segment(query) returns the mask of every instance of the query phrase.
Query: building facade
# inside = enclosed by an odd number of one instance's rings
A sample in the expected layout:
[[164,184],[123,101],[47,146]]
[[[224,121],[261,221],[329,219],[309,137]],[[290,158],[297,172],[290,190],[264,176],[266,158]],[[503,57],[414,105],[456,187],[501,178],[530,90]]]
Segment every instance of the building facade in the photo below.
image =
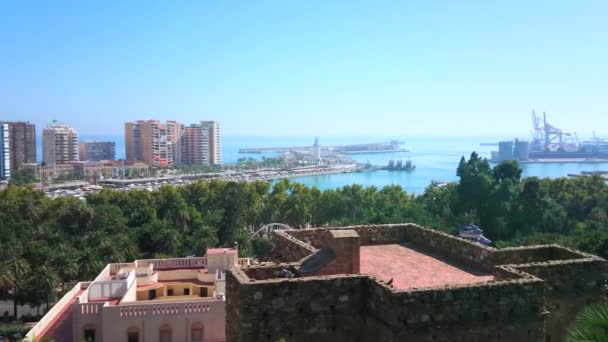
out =
[[54,165],[67,163],[77,161],[79,160],[78,137],[77,131],[73,128],[62,124],[53,123],[43,129],[42,135],[43,143],[43,162],[50,166]]
[[10,146],[11,172],[19,170],[24,163],[34,163],[37,161],[36,142],[36,130],[34,124],[27,122],[5,122],[9,125]]
[[215,121],[202,121],[200,125],[206,130],[208,130],[209,140],[208,142],[209,146],[209,161],[210,165],[221,165],[222,163],[221,143],[220,126],[219,122]]
[[2,180],[10,178],[11,170],[11,160],[10,156],[11,154],[10,145],[10,141],[9,124],[5,123],[0,123],[0,180]]
[[42,183],[49,183],[60,177],[69,178],[73,178],[79,180],[83,180],[95,183],[107,179],[126,177],[130,176],[141,177],[149,175],[148,169],[148,165],[142,162],[130,162],[111,160],[104,160],[100,161],[82,161],[59,164],[51,166],[42,166],[37,163],[30,163],[22,164],[22,169],[29,171]]
[[150,166],[161,167],[176,165],[180,163],[181,157],[181,149],[180,138],[182,129],[182,125],[175,121],[162,122],[157,120],[142,120],[138,121],[125,123],[125,137],[126,159],[130,161],[142,161]]
[[193,124],[184,128],[181,141],[182,154],[181,163],[188,165],[204,165],[206,166],[221,165],[221,144],[219,127],[219,123],[214,121],[203,121],[198,124]]
[[150,341],[169,342],[187,341],[210,342],[225,341],[225,272],[230,269],[248,266],[250,262],[248,258],[238,258],[238,250],[233,248],[207,249],[207,256],[175,259],[154,259],[138,260],[132,263],[109,264],[92,282],[81,282],[65,295],[28,333],[26,337],[31,340],[51,339],[56,342],[79,342],[83,341],[108,342],[146,342]]
[[79,143],[79,156],[81,161],[94,161],[111,160],[115,160],[115,142],[88,141]]

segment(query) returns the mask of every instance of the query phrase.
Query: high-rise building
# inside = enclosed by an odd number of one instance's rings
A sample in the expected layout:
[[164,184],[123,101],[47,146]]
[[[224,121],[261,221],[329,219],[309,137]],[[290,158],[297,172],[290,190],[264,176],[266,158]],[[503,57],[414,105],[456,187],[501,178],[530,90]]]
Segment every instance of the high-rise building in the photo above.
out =
[[24,163],[36,163],[36,132],[34,124],[27,122],[3,122],[8,124],[10,140],[10,155],[11,171],[13,172],[19,170]]
[[181,147],[179,142],[182,128],[181,124],[175,121],[162,122],[157,120],[142,120],[134,122],[129,122],[125,124],[126,159],[132,161],[142,161],[149,165],[158,167],[175,165],[180,163],[180,155]]
[[202,121],[201,124],[204,128],[208,130],[209,138],[209,161],[211,165],[221,165],[222,163],[221,149],[220,126],[219,122],[215,121]]
[[203,121],[198,124],[193,124],[183,129],[181,145],[182,151],[182,163],[190,165],[218,165],[222,164],[221,157],[220,140],[219,123],[214,121]]
[[89,141],[79,142],[79,155],[81,161],[92,161],[111,160],[115,160],[115,142]]
[[219,133],[219,123],[212,121],[204,121],[198,124],[193,124],[183,129],[181,145],[182,151],[182,163],[190,165],[217,165],[221,164],[221,157]]
[[10,145],[9,124],[5,123],[0,123],[0,179],[6,179],[10,177],[11,170],[10,151]]
[[208,136],[200,125],[193,124],[190,126],[184,127],[181,142],[181,163],[188,165],[209,165],[208,150]]
[[13,122],[5,121],[0,123],[4,128],[8,125],[8,134],[3,134],[4,139],[8,139],[7,147],[9,152],[8,153],[10,160],[10,171],[13,173],[21,168],[22,165],[28,163],[36,163],[36,132],[34,124],[27,122]]
[[79,160],[78,153],[78,140],[77,133],[75,129],[66,125],[54,123],[43,129],[42,135],[43,137],[43,161],[48,165],[54,165],[77,161]]

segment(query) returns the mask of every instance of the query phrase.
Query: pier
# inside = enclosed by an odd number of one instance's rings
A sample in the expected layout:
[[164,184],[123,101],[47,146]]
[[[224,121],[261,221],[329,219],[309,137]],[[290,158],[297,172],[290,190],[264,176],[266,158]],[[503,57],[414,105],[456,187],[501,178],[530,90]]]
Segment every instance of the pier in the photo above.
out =
[[324,146],[320,146],[317,139],[314,144],[310,146],[288,147],[243,148],[239,149],[239,153],[244,154],[275,153],[285,153],[289,152],[310,153],[319,152],[323,153],[346,154],[382,153],[405,152],[410,152],[407,150],[400,147],[405,142],[394,140],[386,142],[370,143],[344,145]]

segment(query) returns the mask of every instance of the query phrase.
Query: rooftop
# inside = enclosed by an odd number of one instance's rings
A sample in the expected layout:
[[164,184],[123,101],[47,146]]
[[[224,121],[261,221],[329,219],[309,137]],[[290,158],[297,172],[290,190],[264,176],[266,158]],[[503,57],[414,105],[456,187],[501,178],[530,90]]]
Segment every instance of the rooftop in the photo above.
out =
[[371,274],[384,281],[392,281],[393,288],[404,289],[434,287],[480,283],[494,280],[494,276],[460,266],[438,258],[406,244],[388,244],[384,245],[360,246],[360,272]]

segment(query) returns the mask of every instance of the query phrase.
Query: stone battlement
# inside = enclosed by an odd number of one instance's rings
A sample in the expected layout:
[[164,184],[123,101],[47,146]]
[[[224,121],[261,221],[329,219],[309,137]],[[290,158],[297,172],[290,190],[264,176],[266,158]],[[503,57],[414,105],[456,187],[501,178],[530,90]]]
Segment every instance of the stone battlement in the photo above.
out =
[[[309,229],[273,232],[274,255],[285,263],[269,263],[232,270],[227,273],[227,341],[275,341],[283,336],[289,341],[333,341],[337,340],[364,341],[370,340],[389,341],[411,340],[420,341],[546,341],[562,341],[566,327],[586,304],[598,301],[602,294],[601,287],[608,278],[608,264],[604,259],[557,245],[532,246],[500,249],[486,246],[414,224],[393,224]],[[320,263],[313,274],[300,272],[301,267],[327,249],[349,252],[347,260],[353,260],[352,247],[337,247],[332,240],[337,237],[355,239],[361,247],[361,274],[333,274],[348,265],[346,260],[336,268],[335,262]],[[286,278],[284,270],[288,270],[295,278]]]

